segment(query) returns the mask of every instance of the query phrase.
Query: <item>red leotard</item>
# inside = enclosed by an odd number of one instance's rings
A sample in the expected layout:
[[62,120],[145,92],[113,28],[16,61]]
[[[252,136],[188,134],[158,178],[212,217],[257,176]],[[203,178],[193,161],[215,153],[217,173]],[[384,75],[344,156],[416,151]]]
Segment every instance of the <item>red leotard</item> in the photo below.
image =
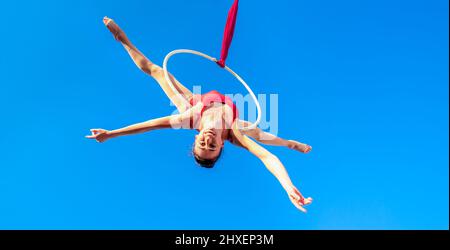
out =
[[236,106],[230,98],[214,90],[202,95],[197,94],[192,96],[189,101],[192,106],[195,106],[198,102],[202,102],[203,106],[200,113],[200,117],[202,116],[204,111],[215,103],[222,103],[230,107],[233,111],[233,123],[237,117],[238,118],[239,115],[238,110]]

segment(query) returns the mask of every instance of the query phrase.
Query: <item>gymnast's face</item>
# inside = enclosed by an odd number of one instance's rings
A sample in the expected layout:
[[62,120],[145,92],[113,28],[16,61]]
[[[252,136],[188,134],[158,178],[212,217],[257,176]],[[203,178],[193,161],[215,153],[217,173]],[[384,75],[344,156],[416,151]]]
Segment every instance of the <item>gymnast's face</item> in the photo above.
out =
[[216,159],[219,155],[224,143],[222,136],[222,130],[211,129],[204,129],[200,131],[195,137],[194,153],[200,158],[209,160]]

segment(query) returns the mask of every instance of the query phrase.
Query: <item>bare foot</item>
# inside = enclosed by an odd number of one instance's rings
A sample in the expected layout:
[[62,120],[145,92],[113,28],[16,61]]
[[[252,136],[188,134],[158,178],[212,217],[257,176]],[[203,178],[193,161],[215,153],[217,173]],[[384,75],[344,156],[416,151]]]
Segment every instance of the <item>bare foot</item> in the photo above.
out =
[[290,145],[287,146],[291,149],[293,149],[303,153],[309,153],[312,149],[313,148],[309,145],[292,140],[289,140],[290,144]]
[[103,19],[103,22],[105,25],[113,35],[116,41],[122,41],[124,37],[125,34],[124,33],[121,29],[114,21],[114,20],[109,18],[105,16]]

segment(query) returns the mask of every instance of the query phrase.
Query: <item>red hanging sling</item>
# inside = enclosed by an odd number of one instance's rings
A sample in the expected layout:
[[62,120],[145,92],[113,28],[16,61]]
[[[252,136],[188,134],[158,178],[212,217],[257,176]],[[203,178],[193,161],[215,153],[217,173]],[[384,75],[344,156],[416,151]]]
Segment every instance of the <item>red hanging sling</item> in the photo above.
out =
[[224,68],[226,63],[226,61],[228,54],[229,48],[230,48],[234,33],[236,23],[238,8],[239,0],[235,0],[228,14],[228,16],[225,28],[224,34],[220,59],[217,63],[220,67]]

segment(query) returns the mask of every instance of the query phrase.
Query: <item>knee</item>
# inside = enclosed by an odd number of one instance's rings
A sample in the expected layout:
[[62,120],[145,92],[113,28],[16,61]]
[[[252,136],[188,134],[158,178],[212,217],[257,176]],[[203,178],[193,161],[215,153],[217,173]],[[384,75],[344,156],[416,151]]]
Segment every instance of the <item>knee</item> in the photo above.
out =
[[151,73],[152,64],[145,60],[141,60],[136,62],[136,66],[142,71],[148,74],[152,74]]
[[162,68],[159,66],[153,64],[148,67],[147,66],[148,71],[147,74],[148,72],[151,76],[156,77],[164,77],[164,73]]

